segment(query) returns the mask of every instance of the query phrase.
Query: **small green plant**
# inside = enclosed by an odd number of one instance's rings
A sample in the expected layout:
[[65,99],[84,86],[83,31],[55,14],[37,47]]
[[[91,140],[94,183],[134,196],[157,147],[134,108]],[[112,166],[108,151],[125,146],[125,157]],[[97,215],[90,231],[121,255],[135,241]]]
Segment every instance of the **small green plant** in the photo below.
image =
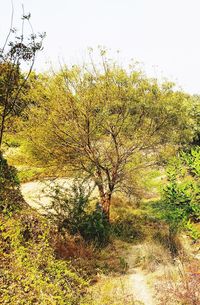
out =
[[190,235],[194,241],[196,241],[200,239],[200,232],[194,227],[194,223],[193,225],[190,220],[189,220],[186,225],[187,230],[189,231]]
[[186,165],[190,172],[194,177],[200,177],[200,148],[198,147],[191,149],[190,153],[184,152],[181,153],[181,158],[182,162]]
[[120,266],[122,270],[123,274],[124,273],[128,270],[128,264],[124,257],[119,256],[121,257],[119,257]]

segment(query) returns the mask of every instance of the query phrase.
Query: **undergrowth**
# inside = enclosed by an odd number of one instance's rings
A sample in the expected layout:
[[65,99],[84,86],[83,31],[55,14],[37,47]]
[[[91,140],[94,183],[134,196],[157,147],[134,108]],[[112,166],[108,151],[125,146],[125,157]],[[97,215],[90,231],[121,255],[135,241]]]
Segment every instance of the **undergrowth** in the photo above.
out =
[[65,305],[79,304],[79,300],[87,285],[87,283],[74,269],[68,260],[62,260],[55,257],[54,250],[49,241],[50,231],[50,227],[44,218],[35,213],[31,210],[26,211],[22,210],[11,217],[6,217],[1,215],[0,222],[1,237],[0,241],[1,255],[1,278],[0,276],[1,288],[2,304],[44,304],[48,305],[52,304]]

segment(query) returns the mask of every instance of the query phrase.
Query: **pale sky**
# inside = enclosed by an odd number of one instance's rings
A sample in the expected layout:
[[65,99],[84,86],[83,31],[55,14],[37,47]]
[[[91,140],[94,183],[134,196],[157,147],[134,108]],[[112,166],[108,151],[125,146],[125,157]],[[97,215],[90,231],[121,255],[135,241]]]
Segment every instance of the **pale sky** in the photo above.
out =
[[[144,69],[148,75],[160,78],[161,76],[176,82],[187,92],[200,94],[200,0],[55,0],[13,0],[15,11],[14,23],[16,27],[20,24],[18,22],[21,11],[21,4],[23,3],[27,12],[31,12],[32,16],[31,21],[34,28],[35,32],[47,31],[47,35],[44,45],[44,50],[38,57],[35,67],[38,70],[47,70],[50,66],[50,62],[56,66],[59,60],[72,64],[78,63],[85,59],[86,53],[88,47],[96,48],[99,45],[107,47],[110,51],[111,56],[115,56],[117,50],[120,50],[119,61],[126,63],[133,59],[142,63]],[[9,25],[11,10],[10,0],[0,0],[0,43],[4,38]]]

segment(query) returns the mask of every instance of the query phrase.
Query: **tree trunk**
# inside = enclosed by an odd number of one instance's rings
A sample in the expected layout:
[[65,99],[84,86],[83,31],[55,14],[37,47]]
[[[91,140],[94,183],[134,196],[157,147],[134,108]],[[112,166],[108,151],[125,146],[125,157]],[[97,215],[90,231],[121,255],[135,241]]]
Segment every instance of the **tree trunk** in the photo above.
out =
[[0,135],[0,152],[2,148],[3,137],[5,125],[6,111],[6,107],[4,107],[4,111],[3,111],[1,120]]
[[177,229],[173,228],[169,228],[169,246],[172,256],[176,257],[178,254],[178,246],[179,248],[177,234]]
[[107,194],[108,193],[104,194],[99,195],[101,196],[101,200],[100,202],[104,215],[108,221],[109,223],[110,221],[110,212],[111,198],[111,194]]

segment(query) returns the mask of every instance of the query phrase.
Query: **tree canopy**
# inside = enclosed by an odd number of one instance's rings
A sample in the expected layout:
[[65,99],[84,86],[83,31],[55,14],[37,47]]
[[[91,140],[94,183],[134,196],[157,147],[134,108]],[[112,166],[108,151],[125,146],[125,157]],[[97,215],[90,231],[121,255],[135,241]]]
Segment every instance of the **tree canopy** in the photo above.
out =
[[103,65],[99,66],[95,65],[74,66],[71,68],[63,67],[59,73],[49,76],[39,77],[32,87],[32,93],[36,100],[36,106],[30,110],[28,133],[33,144],[33,149],[35,157],[50,164],[58,164],[63,168],[67,165],[74,170],[91,178],[98,187],[102,209],[109,218],[110,203],[113,192],[119,189],[126,176],[127,172],[134,169],[134,158],[139,155],[146,162],[146,156],[152,156],[164,146],[169,145],[179,145],[192,136],[191,127],[192,121],[189,115],[191,100],[190,95],[174,90],[173,84],[168,82],[160,84],[154,79],[149,79],[140,72],[131,68],[127,70],[110,61],[103,55]]

